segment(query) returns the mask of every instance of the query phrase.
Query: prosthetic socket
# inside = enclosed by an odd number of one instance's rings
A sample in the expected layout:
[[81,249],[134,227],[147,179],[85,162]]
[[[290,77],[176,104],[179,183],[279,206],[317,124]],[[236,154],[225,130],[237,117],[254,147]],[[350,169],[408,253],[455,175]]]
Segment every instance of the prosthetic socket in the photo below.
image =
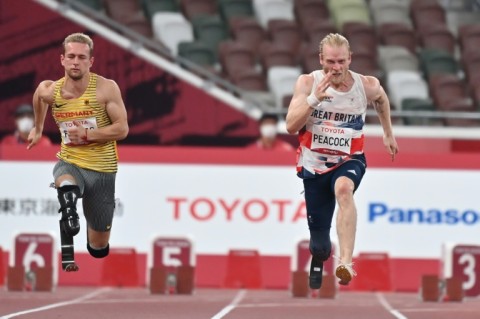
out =
[[60,206],[59,212],[62,216],[60,221],[61,231],[65,232],[65,234],[70,236],[74,236],[79,233],[80,229],[79,217],[76,211],[77,200],[80,195],[80,188],[76,185],[67,185],[61,187],[57,189]]

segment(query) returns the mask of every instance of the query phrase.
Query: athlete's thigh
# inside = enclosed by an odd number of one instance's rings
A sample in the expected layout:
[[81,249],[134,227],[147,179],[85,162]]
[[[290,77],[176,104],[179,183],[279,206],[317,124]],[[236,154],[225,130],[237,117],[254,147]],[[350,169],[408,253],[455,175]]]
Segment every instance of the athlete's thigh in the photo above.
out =
[[109,231],[112,225],[115,206],[115,173],[102,173],[89,170],[83,170],[83,174],[85,177],[86,184],[85,193],[83,199],[83,204],[84,214],[90,229],[101,232]]
[[53,175],[55,182],[55,184],[57,184],[57,180],[63,176],[68,175],[73,176],[75,184],[80,188],[80,193],[83,194],[84,192],[85,185],[84,178],[79,168],[76,166],[72,164],[59,160],[55,165],[53,169]]
[[355,160],[349,160],[340,166],[334,171],[332,179],[331,189],[334,190],[335,188],[335,184],[340,177],[345,177],[352,181],[354,188],[354,192],[357,190],[362,180],[366,170],[365,166],[361,161]]

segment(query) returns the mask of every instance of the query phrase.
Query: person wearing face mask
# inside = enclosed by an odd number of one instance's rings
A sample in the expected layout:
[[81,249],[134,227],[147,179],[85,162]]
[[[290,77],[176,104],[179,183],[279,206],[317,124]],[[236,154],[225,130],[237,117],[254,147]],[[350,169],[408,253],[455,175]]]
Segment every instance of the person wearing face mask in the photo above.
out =
[[[29,144],[28,140],[28,136],[30,132],[34,126],[34,118],[33,107],[27,104],[23,104],[16,108],[15,115],[15,121],[16,129],[14,133],[6,136],[2,139],[2,145],[23,145],[27,146]],[[37,145],[44,146],[48,146],[52,145],[51,140],[46,136],[42,136]]]
[[352,258],[355,240],[357,215],[354,199],[354,195],[365,173],[367,164],[363,149],[365,137],[363,130],[368,103],[372,103],[377,113],[384,133],[383,142],[389,155],[393,161],[399,149],[393,133],[389,100],[377,77],[361,75],[349,69],[352,57],[348,40],[343,35],[330,33],[319,43],[319,69],[309,74],[301,74],[297,80],[286,118],[286,129],[291,134],[298,134],[299,144],[296,169],[298,176],[303,180],[308,224],[310,232],[310,250],[312,257],[309,282],[312,289],[320,289],[322,282],[323,263],[330,257],[331,251],[330,230],[336,204],[339,206],[336,225],[340,251],[339,262],[335,272],[340,284],[347,285],[356,274],[353,268]]
[[249,148],[253,148],[257,149],[266,150],[294,151],[293,146],[287,142],[282,140],[278,138],[277,134],[278,134],[277,126],[278,122],[278,117],[273,114],[263,114],[259,121],[259,125],[260,137],[257,141],[249,145]]

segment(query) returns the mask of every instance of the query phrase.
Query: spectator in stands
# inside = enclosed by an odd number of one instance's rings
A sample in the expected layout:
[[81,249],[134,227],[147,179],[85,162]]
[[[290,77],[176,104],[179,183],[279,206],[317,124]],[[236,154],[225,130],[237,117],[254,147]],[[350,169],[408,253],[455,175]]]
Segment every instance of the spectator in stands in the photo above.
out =
[[49,106],[61,133],[62,142],[60,151],[57,155],[58,159],[53,171],[61,213],[60,226],[63,271],[77,271],[78,267],[74,260],[73,236],[77,235],[80,229],[79,217],[77,213],[77,201],[81,196],[87,227],[87,249],[91,256],[98,258],[106,257],[109,253],[109,241],[115,206],[115,182],[118,163],[117,141],[125,138],[129,130],[126,110],[119,87],[113,80],[107,79],[90,71],[94,61],[93,52],[94,43],[89,36],[81,33],[75,33],[66,37],[63,43],[63,53],[59,56],[64,72],[64,77],[55,81],[47,80],[41,82],[34,93],[33,104],[35,115],[35,128],[29,136],[29,149],[38,143],[41,137],[45,116]]
[[252,149],[269,150],[292,151],[294,150],[293,146],[289,143],[278,138],[278,131],[277,127],[278,123],[278,117],[273,114],[264,113],[260,119],[259,124],[260,136],[258,140],[248,146],[248,147]]
[[[18,106],[14,114],[15,118],[15,122],[16,128],[14,133],[6,136],[3,138],[1,143],[4,145],[23,145],[27,146],[29,144],[28,139],[29,134],[32,129],[34,125],[34,114],[33,107],[28,104],[23,104]],[[41,146],[49,146],[52,144],[50,139],[46,136],[42,136],[37,144]]]
[[309,282],[312,289],[320,288],[322,280],[323,262],[330,257],[331,251],[330,230],[336,203],[340,206],[337,215],[337,230],[340,251],[339,264],[335,271],[336,276],[340,279],[340,284],[347,285],[356,274],[352,267],[352,258],[355,239],[357,215],[354,200],[354,194],[361,181],[366,169],[366,159],[363,152],[364,138],[363,128],[368,104],[372,102],[377,112],[384,133],[383,142],[393,161],[398,151],[398,146],[393,134],[390,113],[390,105],[387,95],[376,77],[362,75],[349,70],[352,57],[348,40],[340,34],[329,34],[319,43],[319,61],[322,69],[301,75],[297,80],[286,118],[287,131],[292,134],[299,134],[300,147],[296,166],[299,177],[303,179],[312,257]]

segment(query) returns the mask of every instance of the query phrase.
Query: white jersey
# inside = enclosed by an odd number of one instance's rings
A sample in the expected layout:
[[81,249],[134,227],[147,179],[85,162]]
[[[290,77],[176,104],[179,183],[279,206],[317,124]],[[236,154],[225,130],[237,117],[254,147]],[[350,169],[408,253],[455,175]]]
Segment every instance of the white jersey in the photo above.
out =
[[[312,112],[308,118],[305,127],[299,131],[299,144],[297,163],[297,171],[305,170],[313,174],[319,174],[327,172],[354,156],[363,154],[364,136],[363,130],[367,107],[367,100],[360,74],[350,71],[354,81],[351,89],[347,92],[340,92],[330,87],[325,92],[333,98],[323,100]],[[314,78],[312,93],[325,75],[321,69],[310,73]]]

